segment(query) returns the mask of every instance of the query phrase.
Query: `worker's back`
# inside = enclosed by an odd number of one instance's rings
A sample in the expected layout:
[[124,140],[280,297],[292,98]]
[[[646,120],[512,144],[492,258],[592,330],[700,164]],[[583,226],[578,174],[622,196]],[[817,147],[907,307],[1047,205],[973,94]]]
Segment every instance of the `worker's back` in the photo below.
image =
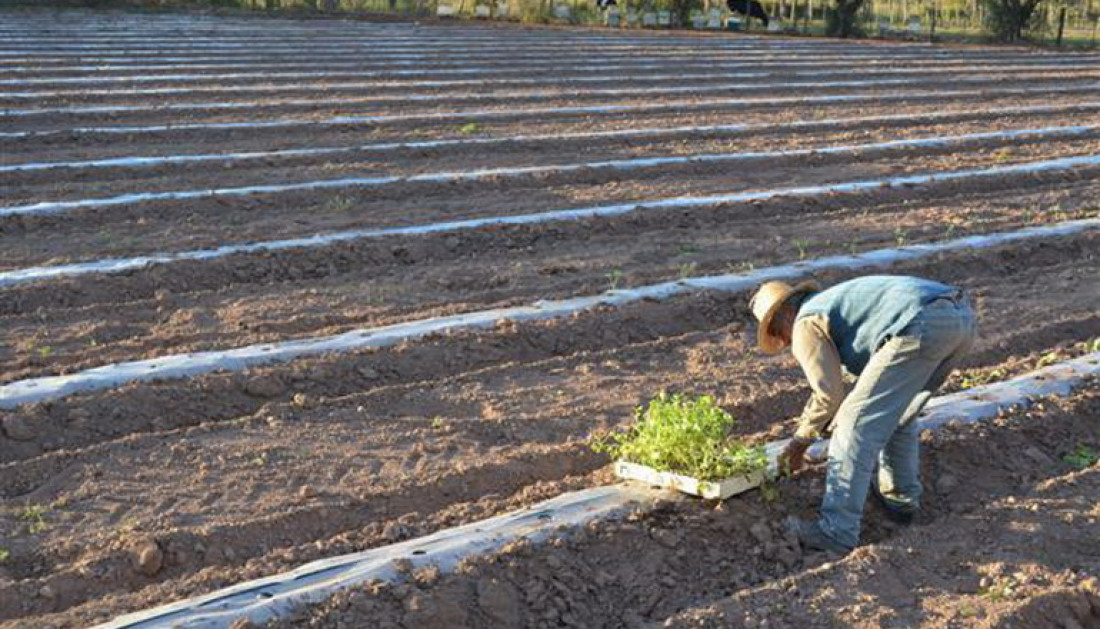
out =
[[798,318],[814,314],[825,315],[829,323],[829,333],[838,350],[842,362],[847,370],[854,375],[860,375],[871,355],[883,342],[903,331],[923,306],[937,297],[958,292],[956,288],[926,279],[904,276],[865,276],[841,283],[806,298],[799,309]]

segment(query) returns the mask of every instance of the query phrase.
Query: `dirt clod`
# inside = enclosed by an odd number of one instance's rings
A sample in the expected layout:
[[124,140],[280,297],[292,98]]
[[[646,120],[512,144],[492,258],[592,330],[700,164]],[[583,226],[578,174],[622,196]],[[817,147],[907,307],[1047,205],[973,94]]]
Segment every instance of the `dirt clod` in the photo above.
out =
[[132,550],[131,561],[135,570],[144,575],[151,577],[159,573],[163,565],[164,555],[158,544],[153,540],[146,540],[136,545]]
[[36,438],[36,432],[30,422],[24,416],[13,414],[0,417],[0,426],[2,426],[3,432],[8,438],[17,441],[30,441]]
[[255,376],[248,379],[245,385],[245,389],[248,394],[255,397],[264,398],[272,398],[277,397],[283,394],[285,390],[285,386],[281,380],[275,377],[269,376]]

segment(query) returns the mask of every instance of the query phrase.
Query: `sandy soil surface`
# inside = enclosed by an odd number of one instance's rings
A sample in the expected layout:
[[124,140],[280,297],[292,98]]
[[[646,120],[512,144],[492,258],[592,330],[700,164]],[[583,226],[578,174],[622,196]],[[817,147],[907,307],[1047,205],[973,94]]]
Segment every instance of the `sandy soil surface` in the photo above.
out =
[[[263,155],[201,162],[0,172],[0,207],[155,192],[724,153],[768,152],[1069,125],[1098,125],[1095,55],[789,39],[458,25],[223,19],[202,16],[16,12],[0,25],[0,82],[23,96],[0,96],[4,132],[48,132],[4,141],[2,165],[458,140],[442,147],[365,148],[310,156]],[[556,319],[432,337],[386,349],[320,356],[251,370],[133,384],[0,412],[0,628],[77,627],[332,555],[374,547],[497,514],[575,489],[611,482],[606,460],[584,446],[591,431],[624,425],[634,407],[662,389],[712,394],[740,419],[739,433],[754,441],[786,436],[807,394],[797,366],[789,357],[761,358],[751,348],[747,294],[702,293]],[[287,626],[676,626],[799,625],[798,615],[836,626],[1040,626],[1045,613],[1090,627],[1096,574],[1093,470],[1068,469],[1061,456],[1080,445],[1097,448],[1095,385],[1073,398],[928,439],[926,479],[935,492],[924,522],[910,531],[893,530],[872,512],[866,547],[841,563],[795,553],[776,525],[782,514],[810,510],[821,490],[819,472],[785,484],[778,503],[750,495],[721,507],[676,501],[651,514],[599,525],[553,544],[473,561],[458,576],[411,575],[407,583],[340,596],[287,622]],[[612,218],[367,239],[314,248],[240,255],[0,287],[0,384],[170,354],[293,339],[702,275],[738,272],[809,258],[1097,217],[1096,169],[952,181],[871,191],[632,213]],[[0,271],[360,229],[950,171],[1098,154],[1100,135],[1089,133],[845,154],[758,157],[748,161],[486,176],[466,182],[416,182],[172,201],[137,201],[46,216],[0,216]],[[1088,351],[1100,333],[1100,252],[1095,231],[927,258],[890,268],[959,284],[975,295],[982,337],[946,390],[997,380]],[[293,126],[106,131],[87,128],[259,121],[295,119]],[[374,101],[369,111],[400,119],[341,125],[320,122],[364,107],[327,102],[348,96]],[[522,62],[568,43],[569,73]],[[5,117],[5,109],[143,107],[114,113],[54,112]],[[334,46],[359,47],[372,38],[378,59],[361,62],[334,54]],[[307,68],[279,67],[304,41],[317,46]],[[170,107],[200,101],[248,102],[248,109]],[[990,447],[1027,458],[1026,468],[988,459]],[[375,72],[374,85],[336,88],[354,72]],[[533,111],[576,106],[634,106],[619,112]],[[916,84],[841,86],[844,80],[914,79]],[[432,112],[486,109],[498,114],[427,118]],[[297,70],[344,74],[324,77],[260,76]],[[699,131],[675,127],[740,124],[757,127]],[[414,85],[431,80],[469,80],[453,87]],[[700,92],[719,81],[750,89]],[[645,137],[608,132],[669,128]],[[851,101],[788,102],[844,94]],[[1046,541],[1030,549],[1018,542],[1026,534]],[[299,106],[268,102],[303,98],[319,101]],[[772,76],[733,78],[756,67]],[[819,88],[782,86],[814,79]]]
[[[757,493],[718,504],[689,500],[671,502],[655,512],[600,522],[541,545],[517,543],[503,552],[466,561],[457,575],[441,576],[427,567],[408,574],[397,584],[380,583],[338,596],[289,620],[269,625],[281,627],[344,627],[366,622],[379,627],[451,626],[704,627],[1088,627],[1100,622],[1100,561],[1095,542],[1100,532],[1100,513],[1092,497],[1100,488],[1100,470],[1095,466],[1079,470],[1061,459],[1081,444],[1100,440],[1095,414],[1100,411],[1100,396],[1095,385],[1067,400],[1043,401],[1035,410],[1008,412],[989,425],[959,427],[922,437],[927,483],[932,486],[917,524],[899,529],[869,505],[864,522],[864,546],[839,561],[819,553],[803,554],[781,526],[785,515],[810,513],[824,487],[820,469],[780,484],[779,498],[769,502]],[[997,451],[1000,463],[990,464],[989,452]]]

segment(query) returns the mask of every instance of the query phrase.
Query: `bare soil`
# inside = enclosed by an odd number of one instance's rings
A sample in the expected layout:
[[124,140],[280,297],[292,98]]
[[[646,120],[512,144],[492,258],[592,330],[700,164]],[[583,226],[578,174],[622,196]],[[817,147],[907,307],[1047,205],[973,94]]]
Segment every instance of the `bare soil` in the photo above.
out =
[[[310,157],[267,156],[197,163],[0,173],[0,207],[151,192],[734,152],[766,152],[1067,125],[1097,125],[1095,55],[796,39],[493,26],[222,18],[199,15],[0,11],[0,81],[23,96],[0,95],[4,110],[133,105],[141,112],[3,114],[4,132],[36,132],[4,141],[3,164],[314,148],[444,139],[462,141],[438,148],[371,148]],[[712,394],[739,419],[738,433],[753,442],[786,436],[808,392],[790,357],[760,357],[752,348],[748,294],[700,293],[558,319],[421,339],[392,348],[313,357],[257,369],[127,385],[0,412],[0,629],[84,627],[129,612],[294,567],[304,561],[379,546],[507,511],[572,490],[612,482],[605,460],[584,444],[591,431],[625,425],[634,407],[662,389]],[[751,626],[767,619],[771,626],[1040,626],[1050,614],[1069,629],[1095,625],[1095,468],[1073,471],[1060,458],[1079,445],[1097,448],[1095,384],[1077,395],[982,426],[928,437],[924,458],[932,496],[924,522],[910,531],[893,530],[871,510],[865,547],[841,562],[797,554],[776,525],[783,513],[809,513],[821,494],[818,471],[783,485],[779,503],[747,495],[721,507],[682,500],[536,548],[520,545],[501,555],[474,560],[458,576],[411,575],[406,583],[340,595],[282,626]],[[954,181],[849,194],[631,213],[613,218],[371,239],[16,285],[0,288],[0,383],[183,352],[227,349],[704,275],[1099,216],[1096,168],[1068,172]],[[368,228],[848,181],[1097,155],[1100,135],[960,143],[944,147],[490,177],[458,183],[414,183],[127,204],[52,215],[0,218],[0,271]],[[888,268],[956,283],[974,295],[981,320],[980,342],[945,391],[1001,379],[1090,351],[1100,334],[1098,235],[1092,231],[928,258]],[[740,130],[682,130],[651,136],[581,137],[569,134],[735,124],[768,125]],[[258,76],[291,70],[383,73],[374,78]],[[327,117],[366,111],[396,118],[368,123],[322,124]],[[210,123],[294,120],[290,126],[216,129]],[[246,109],[172,107],[200,101],[251,102]],[[602,113],[536,110],[576,105],[636,108]],[[840,87],[832,82],[899,78],[917,83]],[[751,89],[704,93],[689,87],[738,82]],[[785,99],[841,94],[853,99],[793,104]],[[161,78],[101,84],[65,81],[101,77]],[[168,124],[168,130],[98,131],[94,128]],[[1025,114],[999,110],[1043,105],[1056,109]],[[520,135],[541,137],[502,143],[475,141]],[[378,58],[334,54],[369,47]],[[365,106],[330,102],[347,96],[373,101]],[[470,80],[448,88],[415,81]],[[755,68],[772,76],[730,78]]]
[[[377,627],[449,626],[454,627],[636,627],[659,626],[696,627],[1091,627],[1100,621],[1100,558],[1095,543],[1100,531],[1098,505],[1089,496],[1100,489],[1100,469],[1077,469],[1060,459],[1081,444],[1100,440],[1095,414],[1100,411],[1100,396],[1095,385],[1066,400],[1043,401],[1035,410],[1008,412],[989,425],[958,427],[922,437],[928,493],[918,524],[900,529],[870,505],[864,517],[864,545],[840,561],[821,553],[803,554],[781,525],[787,514],[810,514],[824,487],[821,469],[779,484],[779,499],[767,502],[758,492],[717,504],[687,499],[668,503],[655,512],[632,514],[620,521],[600,521],[541,545],[517,543],[503,552],[467,560],[456,575],[441,576],[424,567],[395,584],[377,583],[338,596],[271,627],[343,627],[368,622]],[[989,451],[997,451],[1000,464],[989,462]]]

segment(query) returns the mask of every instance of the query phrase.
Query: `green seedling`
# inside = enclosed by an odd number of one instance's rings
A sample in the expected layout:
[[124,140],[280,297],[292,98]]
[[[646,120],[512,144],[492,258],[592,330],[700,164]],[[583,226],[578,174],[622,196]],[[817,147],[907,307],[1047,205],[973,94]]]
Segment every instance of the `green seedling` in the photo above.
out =
[[898,246],[904,246],[908,240],[908,231],[900,227],[895,228],[894,236]]
[[662,392],[646,406],[637,408],[635,412],[635,424],[626,431],[594,436],[589,443],[594,451],[608,454],[614,458],[709,481],[756,473],[766,468],[767,460],[763,447],[746,445],[739,440],[730,438],[729,433],[735,422],[730,414],[718,406],[713,397],[705,396],[695,398]]
[[993,159],[998,163],[1002,163],[1008,161],[1013,155],[1012,149],[1006,147],[998,150],[993,153]]
[[343,195],[339,195],[329,199],[325,204],[324,208],[326,211],[343,213],[352,210],[354,207],[354,201],[349,197]]
[[8,562],[11,556],[11,552],[5,548],[0,548],[0,565]]
[[609,285],[609,290],[616,290],[624,276],[622,269],[614,269],[606,275]]
[[807,250],[810,244],[810,241],[803,239],[792,239],[791,244],[797,249],[799,258],[800,260],[804,260],[807,255]]
[[1095,465],[1100,459],[1100,451],[1095,450],[1090,447],[1080,443],[1073,452],[1063,456],[1063,461],[1078,469],[1084,469]]
[[1100,351],[1100,337],[1092,340],[1088,345],[1088,352],[1093,353],[1091,352],[1096,352]]
[[1054,350],[1043,355],[1037,362],[1036,367],[1041,368],[1056,363],[1061,359],[1061,355]]
[[683,280],[684,279],[692,276],[697,272],[698,264],[694,262],[690,263],[686,263],[679,265],[679,279]]
[[1008,375],[1006,369],[998,368],[986,373],[976,372],[964,374],[961,378],[960,385],[962,389],[969,389],[973,388],[1004,379]]
[[431,422],[431,428],[435,430],[439,430],[443,429],[446,425],[445,420],[440,416],[435,416]]
[[28,505],[20,515],[20,519],[29,523],[27,529],[30,534],[36,535],[49,529],[49,524],[46,519],[46,509],[40,505]]
[[699,253],[701,250],[699,246],[693,243],[681,243],[678,247],[678,253],[681,255],[689,255]]
[[764,501],[769,504],[775,504],[781,499],[781,491],[779,485],[769,479],[765,479],[760,486],[761,495]]
[[37,354],[42,358],[48,358],[52,353],[53,349],[49,346],[45,346],[37,348]]
[[461,126],[459,129],[459,133],[466,135],[474,134],[480,131],[480,127],[477,123],[471,122]]
[[122,520],[117,527],[117,531],[121,534],[127,534],[137,529],[139,524],[138,517],[131,516]]

